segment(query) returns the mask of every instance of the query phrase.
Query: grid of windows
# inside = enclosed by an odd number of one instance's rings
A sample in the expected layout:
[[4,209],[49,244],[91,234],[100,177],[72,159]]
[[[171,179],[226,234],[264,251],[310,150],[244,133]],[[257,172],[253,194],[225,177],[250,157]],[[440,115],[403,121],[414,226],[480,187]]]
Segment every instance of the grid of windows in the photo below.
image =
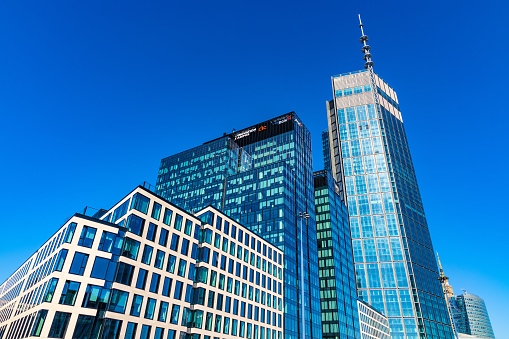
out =
[[[117,225],[83,216],[74,216],[69,223],[80,236],[62,246],[66,247],[48,257],[50,276],[24,291],[25,280],[21,279],[19,296],[13,298],[11,309],[21,310],[7,315],[0,322],[0,330],[8,334],[5,338],[23,338],[30,333],[35,336],[59,338],[72,334],[73,338],[89,337],[120,338],[174,338],[178,335],[198,339],[203,335],[205,339],[221,334],[256,339],[282,339],[283,327],[283,254],[278,249],[212,208],[202,210],[199,217],[183,212],[154,194],[140,187],[124,201],[131,201],[131,207],[117,219]],[[142,228],[136,227],[130,231],[117,227],[127,220],[134,220],[133,215],[143,220],[138,225],[154,225]],[[172,211],[158,221],[158,213],[149,208]],[[105,311],[103,318],[96,318],[96,309]],[[167,240],[175,235],[180,239],[172,245]],[[57,313],[51,310],[50,304],[58,304]],[[122,200],[112,212],[125,205]],[[59,234],[63,241],[66,227]],[[26,269],[25,275],[31,276],[31,269]],[[25,336],[18,336],[22,328]],[[108,219],[113,214],[109,213],[103,219]],[[0,305],[0,313],[6,310]],[[210,219],[209,224],[201,220]],[[34,262],[33,257],[26,262]],[[94,236],[90,236],[92,228]]]

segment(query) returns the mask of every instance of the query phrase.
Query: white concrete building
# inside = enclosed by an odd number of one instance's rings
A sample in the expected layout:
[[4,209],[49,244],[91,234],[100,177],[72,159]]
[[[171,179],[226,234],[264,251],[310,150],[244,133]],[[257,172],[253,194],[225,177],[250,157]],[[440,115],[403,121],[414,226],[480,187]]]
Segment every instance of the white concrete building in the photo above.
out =
[[212,207],[208,207],[193,215],[178,208],[142,186],[138,186],[108,211],[102,210],[92,217],[77,213],[72,217],[10,277],[0,287],[0,339],[8,339],[33,337],[50,338],[167,339],[182,338],[205,339],[235,337],[257,339],[281,339],[283,328],[283,252]]
[[389,322],[387,318],[381,313],[372,307],[368,304],[360,300],[357,300],[358,311],[359,315],[359,320],[361,332],[361,339],[391,339],[390,331]]

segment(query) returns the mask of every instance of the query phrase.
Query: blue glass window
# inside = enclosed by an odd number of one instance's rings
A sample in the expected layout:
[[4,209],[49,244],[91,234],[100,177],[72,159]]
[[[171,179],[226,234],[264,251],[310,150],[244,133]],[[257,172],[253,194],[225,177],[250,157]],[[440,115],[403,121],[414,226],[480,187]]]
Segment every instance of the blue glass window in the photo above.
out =
[[173,212],[173,211],[167,208],[165,208],[165,210],[163,218],[163,223],[169,226],[171,225],[171,220]]
[[169,233],[167,229],[161,228],[160,233],[159,241],[159,245],[161,245],[165,247],[167,246],[168,237]]
[[117,235],[113,233],[105,231],[103,231],[99,245],[98,249],[101,251],[112,253],[116,255],[120,254],[120,253],[122,246],[122,237],[117,237]]
[[145,264],[150,265],[153,251],[153,247],[149,246],[150,245],[145,245],[141,260],[141,262]]
[[137,327],[137,323],[135,323],[129,322],[126,329],[125,339],[135,339],[136,335]]
[[136,284],[136,288],[140,289],[144,289],[146,284],[148,272],[145,270],[140,268],[139,271],[137,280]]
[[139,193],[136,193],[133,197],[132,201],[131,208],[139,211],[145,214],[147,214],[150,201],[151,200],[147,197]]
[[158,220],[160,219],[160,215],[162,207],[159,203],[155,202],[153,204],[151,216],[153,219]]
[[111,292],[111,298],[108,310],[113,312],[120,313],[124,314],[129,293],[124,291],[113,289]]
[[115,262],[111,262],[108,258],[96,257],[94,263],[90,276],[93,278],[103,279],[104,280],[113,281],[114,275],[115,277],[116,264]]
[[55,266],[54,271],[62,271],[63,266],[65,262],[65,261],[68,251],[67,249],[64,249],[60,250]]
[[165,322],[167,321],[167,315],[169,306],[168,302],[161,301],[160,304],[158,316],[158,321]]
[[119,219],[126,214],[128,209],[130,200],[129,199],[127,200],[114,210],[111,223],[114,223]]
[[141,309],[143,301],[143,296],[135,294],[134,293],[133,299],[131,304],[130,315],[138,317],[140,316]]
[[74,222],[72,223],[70,223],[66,231],[65,240],[66,243],[71,243],[74,235],[77,224]]
[[154,223],[149,223],[148,231],[147,232],[147,236],[146,238],[150,241],[155,241],[155,238],[157,230],[157,225],[153,224]]
[[156,304],[156,300],[148,297],[145,310],[144,318],[149,319],[153,319]]
[[93,243],[94,237],[95,239],[96,228],[91,227],[87,226],[83,226],[82,232],[79,240],[78,245],[84,247],[91,248]]
[[59,304],[74,306],[79,289],[81,283],[72,281],[66,281],[59,301]]
[[179,236],[177,234],[173,234],[172,237],[170,245],[170,249],[174,251],[176,251],[178,250]]
[[154,266],[155,267],[162,270],[164,261],[165,254],[163,251],[159,250],[157,250]]
[[152,277],[150,285],[149,291],[153,293],[158,293],[159,286],[160,280],[160,275],[156,273],[152,273]]
[[183,221],[183,217],[181,215],[177,214],[176,215],[174,222],[174,228],[179,231],[181,230]]
[[126,227],[128,231],[139,236],[142,236],[145,220],[133,214],[131,214],[128,219],[128,222]]
[[100,307],[104,307],[105,308],[109,300],[110,290],[106,288],[99,286],[92,285],[88,285],[83,300],[82,307],[96,309]]
[[[130,286],[131,285],[134,272],[134,266],[121,262],[117,263],[119,265],[117,274],[115,280],[115,282]],[[116,264],[113,261],[112,264]]]
[[177,280],[175,282],[174,299],[180,300],[182,296],[182,289],[183,283]]
[[185,274],[187,261],[183,259],[180,259],[177,274],[182,277],[185,277]]
[[176,257],[170,254],[169,254],[168,258],[167,269],[166,267],[167,272],[172,273],[174,273],[176,260]]
[[84,253],[78,252],[76,252],[73,259],[69,272],[69,273],[79,275],[83,275],[88,259],[89,255]]
[[64,338],[65,333],[72,313],[58,312],[58,310],[55,314],[48,336],[50,338]]
[[135,260],[137,259],[137,257],[140,245],[140,242],[137,241],[130,238],[125,238],[124,247],[122,252],[122,256]]
[[170,295],[172,280],[171,278],[167,277],[165,277],[163,285],[162,294],[164,296],[165,296],[169,297]]
[[172,307],[170,322],[170,323],[174,324],[178,324],[179,315],[180,307],[179,305],[174,304]]
[[140,339],[148,339],[150,338],[151,330],[151,326],[149,325],[143,325],[142,328],[140,336]]

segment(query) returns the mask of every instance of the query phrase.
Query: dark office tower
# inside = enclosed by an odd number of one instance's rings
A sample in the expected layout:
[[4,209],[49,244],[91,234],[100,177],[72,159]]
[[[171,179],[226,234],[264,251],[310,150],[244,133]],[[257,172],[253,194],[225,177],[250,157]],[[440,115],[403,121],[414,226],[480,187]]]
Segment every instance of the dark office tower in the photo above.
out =
[[366,43],[368,38],[363,33],[361,39],[366,62],[364,70],[332,76],[334,99],[328,103],[328,125],[332,172],[346,193],[349,213],[358,290],[358,296],[389,317],[392,338],[453,338],[452,330],[438,276],[438,270],[405,132],[399,104],[395,91],[373,71],[370,50]]
[[[219,138],[184,152],[162,159],[157,180],[157,192],[182,208],[193,211],[212,205],[283,250],[285,271],[284,308],[285,339],[303,338],[301,321],[304,315],[306,323],[305,338],[321,338],[320,306],[312,162],[310,133],[293,112]],[[304,286],[305,311],[301,309],[301,286]],[[298,220],[299,212],[307,213],[311,216],[306,220]],[[301,224],[303,224],[303,245],[301,248]],[[300,266],[305,263],[303,272]]]
[[324,170],[314,173],[314,179],[318,258],[320,278],[320,291],[323,337],[332,339],[339,338],[351,339],[360,338],[360,334],[353,258],[347,208],[339,193],[339,186],[328,171]]

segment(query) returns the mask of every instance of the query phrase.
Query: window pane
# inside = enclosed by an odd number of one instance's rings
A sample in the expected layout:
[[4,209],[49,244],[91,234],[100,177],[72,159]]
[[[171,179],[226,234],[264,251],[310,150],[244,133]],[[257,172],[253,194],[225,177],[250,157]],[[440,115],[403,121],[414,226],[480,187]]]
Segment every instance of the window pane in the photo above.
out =
[[125,310],[128,297],[129,293],[127,292],[122,291],[114,289],[113,289],[111,293],[111,299],[110,303],[109,310],[110,311],[118,313],[125,313]]
[[79,290],[80,284],[79,282],[70,281],[66,281],[63,289],[61,297],[59,302],[60,304],[74,306],[75,301]]
[[69,321],[71,314],[69,313],[60,312],[56,312],[49,333],[48,337],[51,338],[64,338],[65,332],[66,332]]
[[84,226],[79,240],[78,245],[84,247],[91,248],[95,237],[96,229],[88,226]]
[[86,254],[80,252],[76,252],[75,254],[70,268],[69,273],[79,275],[83,275],[87,262],[89,256]]

